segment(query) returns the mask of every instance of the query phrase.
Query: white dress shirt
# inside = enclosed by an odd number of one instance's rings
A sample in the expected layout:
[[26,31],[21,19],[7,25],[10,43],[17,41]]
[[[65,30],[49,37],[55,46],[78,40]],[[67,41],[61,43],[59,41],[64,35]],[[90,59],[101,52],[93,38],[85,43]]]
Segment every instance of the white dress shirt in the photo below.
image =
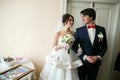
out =
[[88,30],[88,34],[92,45],[93,45],[93,43],[95,36],[95,28],[89,28]]
[[[93,45],[94,40],[95,36],[95,32],[96,28],[90,28],[88,29],[87,27],[89,37],[92,45]],[[83,58],[83,60],[85,60],[87,56],[86,54]],[[97,55],[97,58],[98,56],[101,60],[101,56]]]

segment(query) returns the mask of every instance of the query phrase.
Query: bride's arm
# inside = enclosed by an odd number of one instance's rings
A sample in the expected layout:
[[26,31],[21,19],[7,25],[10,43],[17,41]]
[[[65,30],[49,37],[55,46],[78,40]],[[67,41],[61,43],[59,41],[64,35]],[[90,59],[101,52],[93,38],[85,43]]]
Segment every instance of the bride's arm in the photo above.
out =
[[64,48],[64,47],[60,45],[57,45],[52,48],[56,51],[60,49]]
[[52,45],[52,49],[57,50],[64,48],[64,45],[58,45],[58,41],[60,33],[60,31],[58,32],[56,32]]

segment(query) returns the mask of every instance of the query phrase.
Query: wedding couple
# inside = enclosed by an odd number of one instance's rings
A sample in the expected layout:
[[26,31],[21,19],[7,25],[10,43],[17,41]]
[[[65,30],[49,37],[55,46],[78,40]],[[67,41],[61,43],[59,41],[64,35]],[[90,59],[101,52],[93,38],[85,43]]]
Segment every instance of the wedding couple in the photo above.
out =
[[43,68],[40,74],[40,80],[96,80],[97,75],[101,62],[101,60],[105,53],[107,49],[107,44],[105,28],[97,25],[94,23],[95,17],[96,19],[96,14],[95,10],[91,8],[89,8],[82,10],[80,13],[82,20],[85,25],[76,29],[76,32],[70,30],[74,23],[74,18],[72,15],[68,14],[64,14],[62,18],[63,28],[63,29],[57,32],[54,39],[53,45],[53,49],[51,54],[46,57],[46,63]]

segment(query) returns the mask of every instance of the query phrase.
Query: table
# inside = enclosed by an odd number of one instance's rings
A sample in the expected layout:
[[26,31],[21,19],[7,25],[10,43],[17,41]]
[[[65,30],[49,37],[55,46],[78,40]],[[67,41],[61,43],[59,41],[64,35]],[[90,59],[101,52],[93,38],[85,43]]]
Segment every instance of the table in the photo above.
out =
[[[0,73],[1,73],[14,67],[14,66],[21,65],[25,66],[33,70],[28,74],[18,80],[37,80],[37,78],[35,74],[35,69],[34,65],[31,61],[26,58],[16,58],[15,64],[13,66],[9,66],[4,63],[3,64],[0,57]],[[10,79],[13,80],[15,79]],[[3,78],[3,80],[4,80],[4,79]],[[5,80],[6,80],[6,79],[5,78]]]

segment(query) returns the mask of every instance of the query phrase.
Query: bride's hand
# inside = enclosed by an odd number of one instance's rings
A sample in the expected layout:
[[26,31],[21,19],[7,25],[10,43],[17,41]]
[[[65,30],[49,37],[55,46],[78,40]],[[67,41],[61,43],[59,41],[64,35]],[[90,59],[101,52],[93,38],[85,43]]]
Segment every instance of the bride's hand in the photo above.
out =
[[61,45],[62,48],[69,49],[71,46],[67,43],[65,43]]
[[66,49],[70,49],[71,47],[67,42],[66,45]]
[[77,55],[80,56],[81,55],[83,51],[81,47],[79,47],[77,51]]
[[62,49],[63,48],[66,48],[66,43],[64,43],[60,45]]

